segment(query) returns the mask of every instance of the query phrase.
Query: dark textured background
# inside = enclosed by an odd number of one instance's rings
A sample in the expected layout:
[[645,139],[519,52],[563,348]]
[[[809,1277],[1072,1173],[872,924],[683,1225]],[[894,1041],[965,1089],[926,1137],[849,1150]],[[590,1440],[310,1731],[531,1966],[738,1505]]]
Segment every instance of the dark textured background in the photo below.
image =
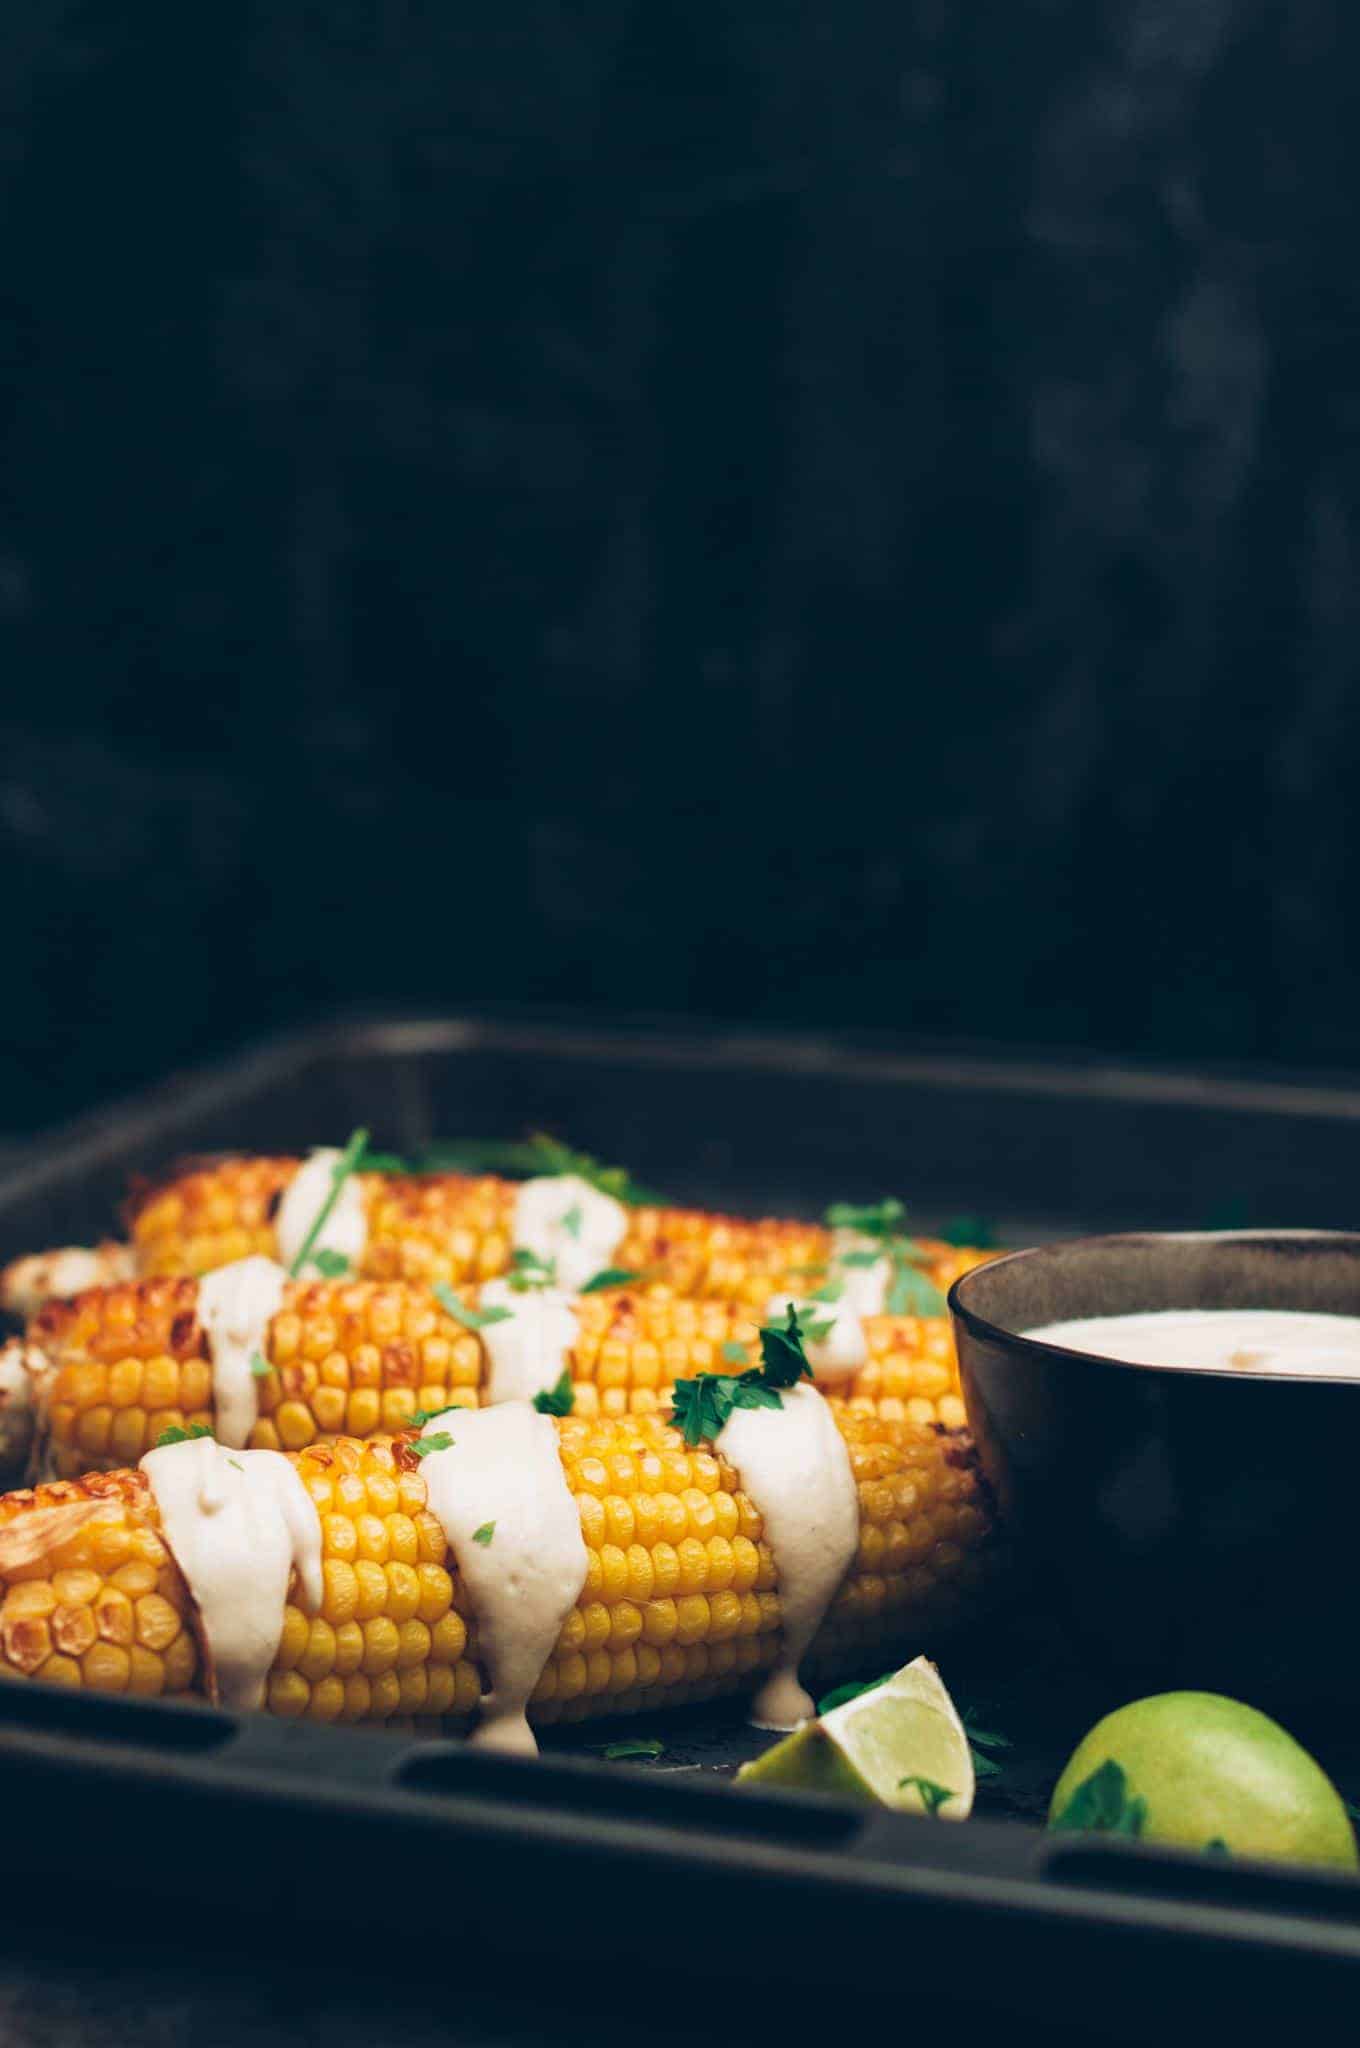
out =
[[901,0],[471,4],[276,0],[247,9],[9,0],[0,77],[0,867],[5,935],[0,1125],[33,1122],[171,1062],[342,1000],[515,997],[1106,1046],[1162,1056],[1352,1061],[1355,705],[1360,284],[1354,259],[1360,16],[1342,0]]

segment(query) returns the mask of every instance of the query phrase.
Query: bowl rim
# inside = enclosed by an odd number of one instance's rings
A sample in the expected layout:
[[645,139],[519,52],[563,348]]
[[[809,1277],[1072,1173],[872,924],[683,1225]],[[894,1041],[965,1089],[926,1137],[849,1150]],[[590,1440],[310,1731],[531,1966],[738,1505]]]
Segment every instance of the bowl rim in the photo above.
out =
[[1058,1239],[1012,1251],[970,1268],[951,1283],[946,1299],[951,1316],[976,1339],[1019,1346],[1036,1355],[1060,1361],[1074,1360],[1124,1373],[1151,1375],[1176,1381],[1212,1379],[1235,1384],[1358,1385],[1357,1375],[1254,1370],[1248,1373],[1229,1367],[1161,1364],[1117,1358],[1038,1338],[991,1321],[970,1307],[962,1295],[976,1276],[1000,1266],[1092,1248],[1172,1243],[1198,1244],[1306,1241],[1352,1251],[1360,1262],[1360,1232],[1306,1228],[1256,1228],[1212,1231],[1127,1231]]

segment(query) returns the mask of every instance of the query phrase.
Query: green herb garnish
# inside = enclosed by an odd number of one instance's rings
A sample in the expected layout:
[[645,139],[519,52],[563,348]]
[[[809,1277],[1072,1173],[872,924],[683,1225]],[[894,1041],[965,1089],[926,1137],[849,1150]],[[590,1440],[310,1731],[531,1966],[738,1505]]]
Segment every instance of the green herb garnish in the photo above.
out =
[[992,1778],[1002,1774],[1002,1765],[988,1752],[992,1750],[1006,1750],[1012,1746],[1009,1738],[998,1732],[978,1728],[974,1723],[975,1709],[967,1708],[960,1715],[971,1750],[976,1778]]
[[1048,1823],[1051,1830],[1108,1832],[1133,1838],[1141,1836],[1147,1814],[1146,1800],[1140,1796],[1128,1797],[1126,1773],[1118,1763],[1110,1758],[1076,1788],[1063,1810]]
[[643,1280],[645,1273],[641,1270],[607,1267],[597,1273],[581,1287],[580,1292],[584,1295],[619,1287],[635,1285]]
[[584,1220],[583,1212],[580,1203],[574,1203],[559,1219],[561,1228],[574,1240],[579,1241]]
[[1232,1853],[1226,1841],[1220,1836],[1216,1836],[1205,1844],[1205,1853],[1211,1853],[1231,1857]]
[[724,1362],[744,1367],[749,1366],[749,1350],[748,1346],[736,1340],[727,1340],[722,1345],[720,1354]]
[[272,1369],[269,1362],[259,1350],[250,1353],[249,1364],[250,1371],[253,1376],[260,1378],[267,1376]]
[[844,1279],[832,1277],[812,1293],[809,1298],[816,1301],[832,1304],[840,1300],[844,1293]]
[[910,1776],[899,1780],[899,1790],[914,1786],[919,1793],[929,1817],[936,1817],[945,1803],[957,1796],[954,1792],[923,1776]]
[[451,1317],[466,1329],[476,1331],[513,1318],[513,1310],[494,1306],[484,1311],[479,1311],[466,1305],[446,1283],[436,1282],[431,1289],[439,1303]]
[[496,1521],[492,1520],[481,1525],[474,1531],[472,1540],[482,1547],[489,1546],[494,1536],[496,1525]]
[[239,1459],[233,1457],[229,1457],[227,1462],[239,1471],[244,1471],[244,1467]]
[[[299,1278],[311,1257],[313,1248],[333,1210],[345,1182],[359,1167],[367,1148],[368,1131],[362,1127],[353,1131],[341,1155],[331,1170],[331,1185],[327,1196],[314,1218],[301,1247],[289,1269],[291,1278]],[[336,1277],[336,1272],[348,1270],[349,1261],[341,1255],[323,1251],[312,1261],[326,1277]],[[337,1270],[331,1264],[337,1257],[343,1261]]]
[[664,1754],[664,1747],[661,1741],[655,1738],[623,1738],[602,1746],[599,1752],[606,1761],[615,1761],[645,1759],[654,1760]]
[[414,1456],[421,1459],[435,1452],[453,1448],[454,1440],[446,1430],[415,1439],[408,1447]]
[[346,1255],[332,1248],[322,1247],[313,1253],[311,1262],[322,1278],[335,1279],[341,1277],[350,1270],[350,1260]]
[[569,1368],[564,1368],[555,1386],[550,1390],[541,1390],[533,1396],[533,1406],[540,1413],[563,1418],[573,1412],[575,1395]]
[[433,1409],[417,1409],[402,1427],[409,1429],[422,1427],[437,1416],[454,1412],[457,1404],[451,1403]]
[[872,1680],[844,1684],[827,1693],[818,1700],[816,1710],[818,1716],[823,1716],[844,1703],[884,1684],[895,1674],[886,1673]]
[[396,1176],[411,1176],[418,1170],[413,1162],[403,1156],[392,1153],[376,1152],[365,1149],[363,1165],[365,1171]]
[[514,1178],[573,1175],[628,1206],[664,1206],[664,1198],[636,1184],[624,1168],[603,1166],[590,1155],[579,1153],[545,1133],[534,1133],[524,1142],[467,1140],[433,1142],[421,1155],[421,1170],[502,1174]]
[[939,1316],[945,1313],[946,1301],[927,1274],[920,1270],[929,1257],[924,1248],[902,1229],[907,1214],[904,1205],[893,1197],[871,1205],[833,1204],[824,1212],[827,1226],[878,1240],[877,1248],[852,1249],[837,1256],[838,1265],[870,1268],[884,1255],[889,1259],[891,1272],[884,1308],[891,1315]]
[[803,1345],[803,1335],[794,1306],[789,1303],[787,1328],[769,1326],[759,1329],[762,1364],[737,1375],[706,1374],[676,1381],[673,1390],[673,1418],[691,1448],[705,1440],[714,1441],[735,1408],[781,1408],[781,1393],[812,1374]]
[[556,1261],[545,1260],[526,1248],[518,1248],[512,1254],[508,1283],[514,1292],[525,1292],[555,1286],[557,1277]]
[[161,1432],[155,1441],[155,1448],[161,1448],[188,1441],[211,1437],[214,1433],[209,1426],[201,1424],[193,1424],[187,1427],[170,1426]]

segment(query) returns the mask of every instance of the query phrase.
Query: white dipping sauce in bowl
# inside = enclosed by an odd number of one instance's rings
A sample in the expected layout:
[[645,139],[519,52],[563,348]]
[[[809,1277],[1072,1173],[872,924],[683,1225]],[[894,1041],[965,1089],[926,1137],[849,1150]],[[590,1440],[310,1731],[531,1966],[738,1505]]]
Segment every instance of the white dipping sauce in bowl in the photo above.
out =
[[1360,1316],[1278,1310],[1170,1310],[1056,1322],[1024,1330],[1025,1337],[1127,1363],[1194,1369],[1235,1370],[1244,1373],[1289,1373],[1314,1377],[1360,1377]]

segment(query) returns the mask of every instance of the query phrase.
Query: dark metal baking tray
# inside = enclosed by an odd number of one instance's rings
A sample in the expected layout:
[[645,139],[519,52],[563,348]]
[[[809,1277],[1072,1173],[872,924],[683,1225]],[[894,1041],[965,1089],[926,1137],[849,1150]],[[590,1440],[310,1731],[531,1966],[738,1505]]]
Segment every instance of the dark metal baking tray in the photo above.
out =
[[[625,1954],[642,1896],[648,1924],[741,1924],[743,1936],[704,1949],[703,1976],[764,1979],[777,1947],[781,1980],[835,1985],[852,1946],[859,1967],[895,1971],[904,1938],[931,1960],[918,2005],[947,1982],[952,1998],[1055,2018],[1054,1984],[1068,2022],[1101,2003],[1113,1969],[1124,1986],[1109,2031],[1167,2030],[1166,1969],[1189,1996],[1261,2015],[1360,1965],[1360,1881],[1178,1857],[1137,1844],[1047,1841],[1034,1827],[1061,1757],[1109,1699],[1032,1616],[1013,1615],[945,1660],[950,1687],[1012,1737],[1004,1774],[980,1787],[979,1817],[965,1828],[730,1790],[721,1780],[759,1744],[730,1707],[648,1718],[665,1753],[643,1770],[599,1759],[600,1728],[552,1735],[543,1760],[526,1765],[442,1744],[10,1686],[0,1696],[0,1769],[8,1826],[41,1895],[44,1875],[78,1890],[88,1875],[67,1829],[118,1841],[122,1888],[276,1922],[389,1918],[407,1934],[446,1915],[453,1872],[461,1945],[493,1944],[530,1915],[536,1956],[602,1955],[612,1907]],[[358,1019],[279,1039],[94,1116],[38,1145],[0,1176],[0,1256],[107,1232],[128,1178],[186,1152],[307,1146],[366,1123],[381,1146],[411,1151],[432,1137],[555,1130],[682,1200],[811,1214],[837,1195],[903,1192],[922,1230],[957,1212],[986,1213],[1011,1243],[1080,1228],[1224,1222],[1347,1223],[1351,1163],[1360,1143],[1360,1094],[1343,1084],[1236,1075],[1211,1078],[863,1042],[574,1023],[523,1015]],[[337,1887],[326,1874],[367,1856],[402,1869],[400,1886]],[[1360,1783],[1360,1750],[1327,1734],[1326,1760],[1349,1785]],[[787,1941],[790,1912],[816,1929],[816,1940]],[[211,1838],[212,1857],[182,1855],[178,1843]],[[984,1942],[989,1968],[969,1967]]]

